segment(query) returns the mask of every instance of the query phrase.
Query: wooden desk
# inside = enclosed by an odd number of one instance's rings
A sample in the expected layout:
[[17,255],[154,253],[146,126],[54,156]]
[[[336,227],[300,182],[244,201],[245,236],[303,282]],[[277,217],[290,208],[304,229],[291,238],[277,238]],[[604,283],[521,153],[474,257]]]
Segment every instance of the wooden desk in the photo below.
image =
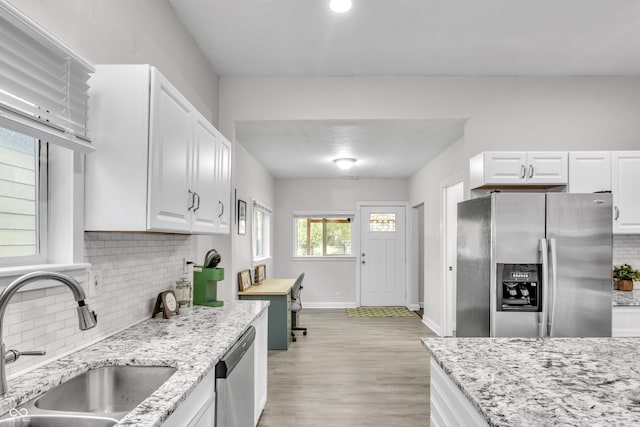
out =
[[270,301],[268,313],[268,348],[272,350],[287,350],[291,337],[291,290],[296,279],[274,279],[264,279],[260,285],[255,285],[243,292],[238,292],[240,300],[266,300]]

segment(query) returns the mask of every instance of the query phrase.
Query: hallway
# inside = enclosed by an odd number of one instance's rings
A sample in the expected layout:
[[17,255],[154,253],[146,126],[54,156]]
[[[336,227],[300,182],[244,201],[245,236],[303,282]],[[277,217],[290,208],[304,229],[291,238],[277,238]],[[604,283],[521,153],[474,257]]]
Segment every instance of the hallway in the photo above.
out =
[[259,427],[312,426],[388,426],[400,423],[406,426],[429,425],[429,355],[420,342],[420,337],[435,336],[417,317],[405,318],[347,318],[344,309],[306,309],[301,312],[300,325],[309,328],[307,337],[297,332],[298,341],[291,344],[288,351],[269,351],[268,401],[260,422]]

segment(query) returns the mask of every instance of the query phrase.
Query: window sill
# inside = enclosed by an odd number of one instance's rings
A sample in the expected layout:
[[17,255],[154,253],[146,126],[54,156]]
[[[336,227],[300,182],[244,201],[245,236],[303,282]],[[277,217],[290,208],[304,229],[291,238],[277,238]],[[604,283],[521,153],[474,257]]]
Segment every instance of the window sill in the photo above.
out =
[[295,256],[291,257],[292,261],[354,261],[358,258],[354,256],[311,256],[303,257]]
[[[77,263],[75,264],[48,264],[30,265],[7,267],[0,267],[0,286],[4,287],[19,277],[25,274],[37,271],[63,272],[70,275],[80,282],[86,280],[86,275],[92,265],[88,263]],[[18,291],[25,290],[34,290],[60,286],[61,283],[54,281],[38,281]]]
[[253,261],[253,266],[255,267],[256,264],[263,263],[263,262],[271,260],[273,258],[270,256],[265,257],[255,258],[251,261]]

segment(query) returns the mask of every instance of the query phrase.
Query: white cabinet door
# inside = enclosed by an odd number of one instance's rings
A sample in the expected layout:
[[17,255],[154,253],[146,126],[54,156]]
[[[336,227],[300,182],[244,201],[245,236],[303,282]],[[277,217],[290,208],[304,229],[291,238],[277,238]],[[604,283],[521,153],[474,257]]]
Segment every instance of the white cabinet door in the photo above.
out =
[[555,184],[562,185],[568,183],[568,152],[527,152],[527,184]]
[[611,153],[602,151],[586,151],[582,152],[569,152],[569,193],[591,193],[605,191],[611,191]]
[[268,342],[268,307],[254,323],[256,334],[256,338],[254,342],[254,355],[255,365],[254,369],[255,381],[255,397],[254,395],[255,408],[254,413],[256,426],[266,404],[267,398]]
[[222,134],[218,133],[218,145],[216,177],[217,203],[219,211],[217,217],[217,233],[230,233],[230,222],[232,207],[230,206],[231,182],[231,147],[230,143]]
[[612,337],[640,337],[640,306],[614,306],[612,312]]
[[215,422],[215,369],[212,369],[202,380],[183,402],[181,402],[174,412],[163,422],[162,427],[206,427],[214,426]]
[[485,184],[493,185],[502,184],[524,184],[526,180],[525,178],[526,168],[526,152],[486,152],[484,155],[484,172]]
[[192,198],[188,192],[190,177],[188,172],[190,165],[191,115],[192,108],[188,101],[160,74],[152,67],[151,72],[150,122],[149,135],[148,226],[149,230],[190,231],[190,220],[188,208]]
[[194,118],[193,141],[192,183],[191,190],[196,193],[194,206],[191,210],[192,214],[192,221],[191,230],[195,233],[213,233],[217,231],[218,213],[218,201],[215,193],[217,174],[216,166],[218,142],[217,132],[211,124],[198,113]]
[[614,211],[614,219],[613,232],[619,234],[640,234],[640,151],[621,151],[612,153],[612,184]]

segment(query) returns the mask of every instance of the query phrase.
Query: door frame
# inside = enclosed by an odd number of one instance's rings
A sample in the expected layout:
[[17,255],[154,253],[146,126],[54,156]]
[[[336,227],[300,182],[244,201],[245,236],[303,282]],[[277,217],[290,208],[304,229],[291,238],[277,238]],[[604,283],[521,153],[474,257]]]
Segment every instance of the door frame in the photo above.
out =
[[411,310],[408,299],[409,292],[410,264],[409,256],[411,247],[408,236],[411,224],[409,201],[358,201],[356,204],[356,227],[354,243],[354,247],[357,247],[356,256],[356,281],[355,285],[356,289],[356,303],[359,308],[361,305],[361,276],[360,272],[361,254],[361,235],[360,230],[362,218],[361,212],[363,207],[367,206],[376,207],[403,207],[405,210],[405,282],[404,286],[405,292],[404,305]]
[[[453,301],[450,301],[447,285],[447,272],[448,268],[447,257],[447,243],[448,238],[447,231],[447,191],[455,185],[462,184],[462,200],[465,200],[465,189],[464,176],[461,174],[457,174],[441,182],[441,219],[440,223],[441,229],[440,253],[442,254],[441,263],[441,283],[443,284],[441,300],[443,309],[442,311],[441,336],[449,336],[453,335],[453,326],[449,321],[450,313],[453,309]],[[425,301],[427,297],[425,291]]]

